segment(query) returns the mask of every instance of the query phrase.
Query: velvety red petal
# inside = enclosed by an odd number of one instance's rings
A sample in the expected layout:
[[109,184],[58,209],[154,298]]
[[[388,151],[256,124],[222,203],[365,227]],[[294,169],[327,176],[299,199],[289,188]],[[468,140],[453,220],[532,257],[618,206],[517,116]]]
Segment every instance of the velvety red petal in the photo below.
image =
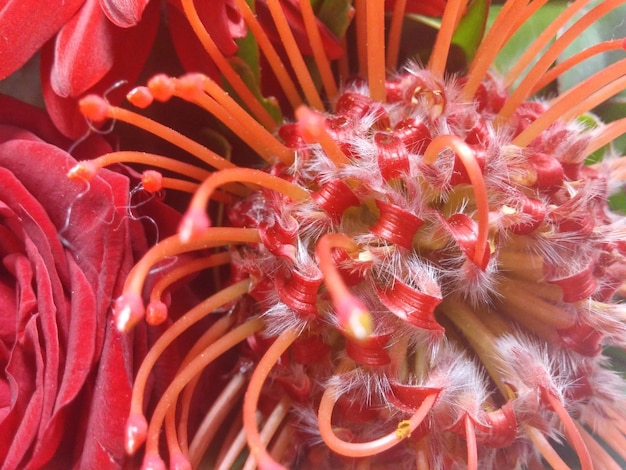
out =
[[[85,19],[87,23],[97,26],[94,37],[89,30],[73,28],[72,32],[74,36],[63,37],[67,40],[76,42],[72,51],[65,51],[63,59],[58,64],[56,52],[59,48],[61,34],[56,42],[48,43],[42,50],[41,68],[43,93],[47,109],[54,123],[63,134],[75,139],[84,135],[88,128],[83,116],[79,113],[77,103],[79,98],[88,93],[105,94],[110,103],[120,103],[139,75],[150,52],[157,32],[160,15],[160,2],[150,2],[144,11],[142,20],[137,26],[130,28],[119,28],[110,23],[99,8],[94,13],[95,17],[100,23],[92,19]],[[126,81],[125,85],[113,87],[121,81]],[[98,0],[89,0],[94,4]],[[96,54],[97,58],[89,57]],[[101,52],[94,54],[95,50]]]
[[100,6],[109,20],[114,24],[119,27],[125,28],[135,26],[141,20],[143,12],[150,0],[99,0]]
[[[130,385],[132,374],[132,350],[128,347],[108,352],[104,336],[107,326],[110,300],[116,295],[134,259],[128,226],[131,221],[124,215],[129,191],[127,178],[104,170],[91,184],[87,193],[84,186],[68,180],[65,172],[76,162],[67,153],[19,127],[0,125],[0,213],[4,221],[0,237],[0,257],[4,260],[5,270],[1,279],[0,302],[14,317],[4,322],[1,336],[0,361],[7,378],[0,384],[0,435],[12,437],[0,440],[0,460],[10,468],[44,468],[51,459],[64,464],[60,468],[70,468],[72,456],[58,451],[59,442],[77,430],[74,424],[91,411],[78,400],[91,386],[95,364],[100,360],[100,369],[109,375],[119,365],[120,386],[108,375],[98,380],[102,384],[109,382],[120,395],[120,402],[105,407],[96,418],[89,417],[107,437],[93,442],[88,438],[77,450],[90,449],[91,465],[100,460],[93,449],[106,443],[101,457],[108,455],[99,468],[112,458],[119,463],[124,459],[121,436],[115,442],[113,430],[121,428],[128,402],[121,402]],[[31,109],[35,127],[46,133],[55,134],[36,111],[7,99],[0,99],[3,104],[14,104],[14,113],[6,120],[21,121]],[[100,419],[103,415],[118,416],[115,420]],[[100,359],[101,350],[109,355]],[[74,440],[85,438],[76,434]]]
[[80,11],[61,29],[55,40],[54,55],[55,59],[51,71],[50,84],[54,93],[64,98],[77,96],[93,86],[111,69],[114,59],[112,37],[115,32],[115,28],[107,18],[101,8],[98,0],[87,0]]
[[[21,346],[13,351],[5,371],[11,387],[11,408],[0,426],[0,433],[4,438],[0,440],[0,459],[3,463],[3,468],[20,468],[20,464],[34,441],[39,426],[43,399],[43,358],[38,335],[37,316],[33,315],[29,321],[25,324],[20,336]],[[5,437],[11,435],[11,440]]]
[[[131,359],[133,357],[132,344],[134,334],[120,335],[112,321],[107,324],[106,338],[100,361],[93,395],[90,398],[91,407],[85,432],[85,443],[82,447],[82,453],[78,468],[96,468],[104,470],[114,470],[121,467],[125,458],[124,437],[120,430],[124,429],[130,406],[130,400],[134,375]],[[104,402],[107,406],[98,406]]]
[[[68,22],[80,7],[84,0],[68,0],[55,4],[53,13],[49,0],[10,0],[2,2],[0,10],[0,55],[0,81],[18,69],[58,31],[62,26]],[[36,27],[24,27],[33,23],[36,22]]]
[[[446,7],[447,1],[445,0],[408,0],[405,8],[408,13],[420,14],[422,15],[436,17],[441,17]],[[393,10],[395,7],[396,0],[385,0],[385,9],[389,11]]]

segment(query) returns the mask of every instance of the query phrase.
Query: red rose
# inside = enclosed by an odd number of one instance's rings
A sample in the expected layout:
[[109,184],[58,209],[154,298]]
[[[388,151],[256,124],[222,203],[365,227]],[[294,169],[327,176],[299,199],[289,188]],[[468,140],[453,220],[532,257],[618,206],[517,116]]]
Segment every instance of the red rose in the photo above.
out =
[[[64,150],[71,144],[60,135],[42,112],[6,97],[0,97],[0,434],[0,461],[3,469],[23,468],[120,468],[125,458],[121,431],[128,413],[130,390],[134,372],[134,356],[145,353],[145,330],[138,330],[132,335],[121,335],[114,328],[110,315],[110,303],[119,293],[127,272],[145,246],[142,228],[127,215],[129,183],[128,177],[105,170],[101,171],[88,188],[67,179],[66,173],[77,161]],[[109,151],[105,142],[96,136],[76,147],[85,157]]]

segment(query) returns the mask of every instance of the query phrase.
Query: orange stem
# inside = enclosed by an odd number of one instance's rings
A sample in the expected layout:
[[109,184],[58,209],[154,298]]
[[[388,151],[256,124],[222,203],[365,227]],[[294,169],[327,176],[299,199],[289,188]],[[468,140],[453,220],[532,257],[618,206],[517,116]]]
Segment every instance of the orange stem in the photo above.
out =
[[286,69],[276,50],[271,43],[266,33],[248,4],[246,0],[235,0],[239,10],[252,33],[260,48],[264,54],[291,106],[294,109],[303,103],[298,91],[292,79]]
[[541,54],[543,49],[547,47],[553,39],[578,11],[588,4],[590,0],[577,0],[562,11],[535,39],[526,49],[524,52],[508,71],[505,77],[505,83],[508,88],[518,79],[522,72],[536,60]]
[[130,414],[141,414],[143,411],[143,402],[147,381],[154,365],[165,349],[186,330],[210,313],[219,307],[238,298],[248,292],[251,284],[251,280],[247,279],[224,289],[206,299],[187,312],[166,330],[153,345],[144,359],[140,367],[134,382],[130,408]]
[[[187,353],[178,370],[182,370],[189,362],[232,327],[236,320],[235,315],[225,315],[220,318],[207,330],[202,335],[196,342],[191,350]],[[178,424],[178,438],[179,444],[184,453],[189,454],[188,430],[189,424],[189,415],[191,407],[191,401],[200,377],[196,375],[185,388],[180,401],[180,418]]]
[[203,25],[199,17],[192,0],[181,0],[183,10],[195,34],[217,67],[231,85],[237,94],[260,122],[269,130],[273,130],[276,126],[276,122],[274,119],[258,100],[221,52]]
[[510,0],[505,2],[502,8],[491,27],[481,42],[472,61],[467,77],[467,81],[464,86],[462,92],[463,97],[467,99],[472,99],[485,75],[492,65],[494,60],[517,22],[518,15],[522,12],[527,0]]
[[467,448],[467,458],[468,462],[467,466],[468,470],[477,470],[478,466],[477,445],[474,424],[471,418],[466,413],[465,420],[465,429]]
[[337,400],[335,387],[326,387],[320,403],[318,414],[318,424],[322,438],[328,447],[335,452],[346,457],[360,458],[376,455],[392,448],[410,436],[424,420],[436,402],[437,394],[428,395],[423,401],[409,420],[400,422],[396,430],[373,441],[359,443],[342,441],[335,433],[332,427],[331,420],[334,407]]
[[367,21],[366,16],[367,4],[367,0],[355,0],[356,20],[356,35],[357,51],[359,76],[363,78],[368,77],[367,37]]
[[366,26],[368,73],[368,81],[370,97],[379,102],[385,102],[386,97],[385,80],[386,76],[385,63],[385,23],[384,0],[368,0],[366,10]]
[[221,252],[197,259],[186,263],[168,272],[155,283],[150,294],[150,301],[160,301],[164,291],[170,286],[184,277],[209,268],[229,263],[231,257],[229,252]]
[[534,446],[548,463],[554,470],[571,470],[569,466],[564,462],[547,440],[541,431],[531,426],[526,426],[525,429],[526,434],[534,444]]
[[429,59],[428,68],[435,75],[440,78],[443,78],[453,35],[460,17],[460,14],[467,4],[467,0],[449,0],[445,9],[438,34]]
[[132,292],[141,295],[146,278],[151,268],[157,263],[165,259],[170,258],[182,253],[235,243],[256,243],[260,242],[260,238],[256,229],[250,229],[226,227],[216,227],[210,229],[200,238],[187,243],[181,243],[178,235],[174,235],[163,240],[159,243],[151,248],[131,270],[125,282],[123,292],[125,293]]
[[217,169],[221,169],[234,167],[235,165],[209,149],[199,144],[193,140],[166,126],[129,110],[113,106],[109,106],[107,116],[112,119],[122,121],[144,130],[173,144],[184,150],[213,167]]
[[208,200],[215,189],[218,187],[231,182],[241,182],[252,183],[278,192],[296,201],[301,202],[309,199],[309,192],[299,186],[279,177],[270,174],[264,171],[250,168],[233,168],[214,173],[201,184],[189,205],[190,210],[198,209],[204,211]]
[[568,90],[556,98],[548,109],[513,139],[512,144],[521,147],[527,146],[544,130],[557,120],[567,121],[586,112],[622,91],[626,86],[626,59],[622,59]]
[[98,169],[118,163],[137,163],[172,171],[192,178],[198,181],[202,181],[211,174],[208,170],[203,169],[193,165],[182,162],[176,159],[150,153],[135,151],[118,151],[105,154],[87,162],[80,162],[76,164],[74,168],[70,170],[70,174],[81,170],[74,170],[78,167],[87,163]]
[[586,14],[559,37],[539,58],[535,64],[520,83],[516,89],[508,98],[496,118],[496,122],[504,122],[508,121],[515,111],[527,97],[536,84],[558,57],[574,40],[578,38],[587,27],[594,23],[600,18],[612,10],[625,3],[625,0],[607,0],[602,2],[595,8]]
[[338,92],[337,87],[328,58],[325,52],[324,47],[310,0],[299,0],[300,7],[308,37],[316,64],[328,99],[333,100],[336,96]]
[[293,152],[285,146],[271,133],[257,122],[233,99],[215,82],[206,77],[203,82],[204,90],[225,109],[229,113],[236,119],[239,124],[235,127],[230,127],[232,131],[237,134],[244,129],[251,137],[252,148],[259,148],[259,154],[269,162],[273,164],[277,157],[283,163],[290,164],[293,160]]
[[336,141],[330,136],[325,127],[325,120],[324,116],[314,111],[303,105],[296,109],[295,115],[305,140],[309,143],[319,143],[329,159],[337,166],[341,166],[350,162],[349,158],[345,155]]
[[290,28],[281,6],[278,0],[267,0],[267,4],[292,67],[308,102],[311,106],[319,110],[323,110],[324,108],[321,98],[305,63],[297,43]]
[[201,372],[208,365],[224,353],[260,330],[265,324],[259,317],[251,319],[224,335],[209,346],[195,358],[173,379],[156,406],[149,424],[146,446],[146,456],[157,454],[161,426],[169,408],[175,405],[178,395],[191,379]]
[[262,388],[273,367],[278,361],[280,357],[300,335],[299,331],[295,329],[288,329],[282,333],[276,339],[261,358],[250,379],[249,385],[244,398],[243,411],[243,425],[251,455],[254,457],[259,467],[264,468],[265,466],[277,469],[283,467],[276,463],[269,454],[260,436],[256,420],[256,413]]
[[624,39],[617,39],[619,40],[606,41],[587,48],[572,56],[556,65],[543,75],[541,79],[537,82],[529,94],[533,95],[550,83],[555,80],[561,75],[588,58],[605,52],[624,49]]
[[555,412],[556,412],[564,426],[570,442],[574,448],[580,460],[581,468],[583,470],[592,470],[594,467],[588,450],[573,420],[565,408],[560,399],[555,396],[549,389],[545,394],[549,403]]
[[[609,453],[597,442],[595,438],[588,433],[584,427],[577,422],[574,422],[586,446],[593,457],[592,458],[596,468],[602,468],[608,470],[623,470],[623,467],[617,463]],[[626,451],[626,449],[623,445],[618,448],[612,448],[622,454]]]
[[626,118],[622,118],[604,125],[599,128],[591,131],[593,135],[592,140],[590,141],[583,154],[586,156],[590,155],[604,146],[609,144],[622,135],[626,133]]
[[407,0],[396,0],[389,29],[386,56],[386,66],[388,70],[396,70],[399,57],[400,44],[401,40],[402,29]]
[[222,390],[220,394],[214,402],[198,428],[189,448],[189,457],[193,468],[198,468],[202,458],[225,419],[231,411],[237,404],[243,392],[247,379],[246,375],[242,373],[237,373]]
[[[287,395],[283,395],[271,413],[265,421],[262,429],[259,435],[261,444],[266,448],[289,411],[291,404],[291,400]],[[256,458],[251,454],[246,461],[242,470],[254,470],[256,467]],[[277,470],[275,465],[272,464],[278,460],[270,453],[272,465],[268,466],[266,465],[260,467],[264,470]]]

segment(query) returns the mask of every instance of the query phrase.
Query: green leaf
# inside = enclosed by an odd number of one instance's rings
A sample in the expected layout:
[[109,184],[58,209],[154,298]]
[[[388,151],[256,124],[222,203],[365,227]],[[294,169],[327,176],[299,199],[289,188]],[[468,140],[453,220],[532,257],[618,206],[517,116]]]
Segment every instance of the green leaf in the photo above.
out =
[[350,15],[352,0],[318,0],[316,3],[320,5],[313,5],[316,10],[316,14],[319,20],[334,34],[339,38],[342,38],[345,34],[351,20]]
[[[236,56],[230,58],[229,63],[242,79],[253,94],[258,98],[262,105],[277,122],[282,122],[282,114],[279,107],[274,99],[263,97],[261,91],[261,75],[258,44],[252,32],[249,29],[247,35],[243,38],[235,40],[238,46],[238,50]],[[223,87],[232,93],[232,89],[227,83],[223,83]],[[247,0],[249,5],[254,9],[254,0]]]
[[472,60],[485,32],[489,10],[490,0],[477,0],[472,3],[464,17],[461,20],[452,38],[452,43],[460,47],[463,51],[468,63]]
[[[229,59],[230,64],[251,91],[259,100],[263,106],[277,122],[282,122],[282,114],[276,100],[272,98],[266,98],[262,96],[260,88],[260,83],[258,79],[258,68],[254,70],[243,60],[238,57],[233,57]],[[230,89],[230,87],[225,87],[226,89]]]
[[[529,46],[546,28],[554,19],[558,17],[567,6],[568,2],[561,0],[557,0],[548,3],[538,10],[532,17],[528,19],[510,39],[499,53],[495,61],[495,68],[502,73],[506,73],[519,59]],[[488,22],[490,28],[495,18],[502,8],[498,6],[490,8]]]
[[[250,30],[248,30],[247,34],[244,38],[236,39],[235,41],[238,47],[237,56],[248,65],[249,71],[253,76],[257,84],[260,83],[260,76],[259,53],[257,42],[254,36]],[[253,9],[253,1],[249,0],[248,2]]]

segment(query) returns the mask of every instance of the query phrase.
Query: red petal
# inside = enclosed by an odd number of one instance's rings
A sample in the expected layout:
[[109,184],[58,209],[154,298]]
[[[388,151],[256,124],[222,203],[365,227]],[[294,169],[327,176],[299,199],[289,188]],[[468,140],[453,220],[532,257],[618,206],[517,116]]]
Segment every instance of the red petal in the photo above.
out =
[[[19,68],[57,32],[62,26],[68,22],[80,7],[84,0],[69,0],[61,2],[54,6],[54,12],[50,12],[51,6],[49,0],[14,0],[12,1],[4,1],[0,10],[0,55],[0,80],[5,78]],[[25,25],[31,25],[35,22],[34,27],[25,27]]]
[[487,243],[482,262],[477,264],[474,259],[474,255],[476,248],[478,228],[476,222],[465,214],[457,213],[446,220],[442,217],[441,219],[458,245],[470,261],[477,265],[481,270],[485,270],[490,258],[490,250]]
[[135,26],[141,19],[144,10],[149,2],[149,0],[99,0],[100,7],[111,22],[117,26],[124,28]]
[[400,318],[419,328],[430,330],[432,332],[439,335],[443,333],[444,329],[436,320],[434,314],[435,307],[443,301],[440,296],[437,297],[420,292],[404,283],[396,278],[391,287],[384,289],[377,286],[376,288],[380,300],[390,311]]
[[60,31],[55,41],[54,55],[55,57],[51,72],[50,84],[55,94],[65,98],[77,96],[93,86],[111,69],[114,59],[111,47],[111,38],[115,30],[104,14],[97,0],[87,0],[80,12],[71,19]]
[[[441,17],[446,7],[446,0],[408,0],[406,6],[406,12],[436,17]],[[386,0],[385,5],[385,10],[392,11],[395,7],[396,0]]]
[[[89,93],[103,94],[122,79],[132,83],[136,80],[152,47],[159,23],[160,13],[160,2],[150,2],[144,12],[143,19],[136,27],[125,29],[117,28],[108,21],[97,4],[97,0],[90,0],[98,8],[94,13],[100,23],[93,23],[93,19],[84,20],[100,29],[95,37],[89,30],[78,30],[74,24],[71,37],[63,35],[63,40],[72,42],[74,49],[70,51],[57,63],[56,50],[61,42],[47,43],[42,52],[42,85],[46,106],[57,128],[65,135],[75,138],[83,136],[87,130],[87,124],[78,110],[77,100],[81,95]],[[113,104],[121,102],[132,85],[125,85],[107,94],[107,99]],[[94,62],[89,58],[95,50],[105,51]]]

